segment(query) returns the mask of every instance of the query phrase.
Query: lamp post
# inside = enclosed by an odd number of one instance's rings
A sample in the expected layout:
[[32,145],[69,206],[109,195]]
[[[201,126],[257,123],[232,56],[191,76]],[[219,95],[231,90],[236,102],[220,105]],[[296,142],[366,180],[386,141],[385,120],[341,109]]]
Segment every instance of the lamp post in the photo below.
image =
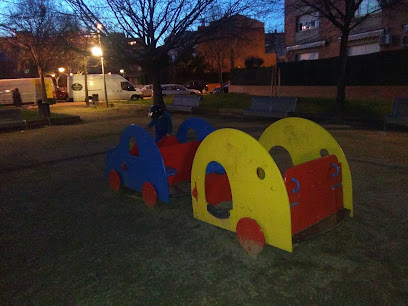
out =
[[100,56],[101,60],[101,65],[103,77],[104,88],[106,105],[107,109],[108,107],[108,99],[106,87],[106,80],[105,76],[104,67],[103,53],[101,48],[101,44],[100,31],[103,27],[103,25],[102,24],[98,24],[96,25],[98,36],[99,47],[96,47],[92,48],[92,51],[93,55],[98,56]]
[[125,75],[125,73],[124,69],[120,69],[120,72],[124,78]]

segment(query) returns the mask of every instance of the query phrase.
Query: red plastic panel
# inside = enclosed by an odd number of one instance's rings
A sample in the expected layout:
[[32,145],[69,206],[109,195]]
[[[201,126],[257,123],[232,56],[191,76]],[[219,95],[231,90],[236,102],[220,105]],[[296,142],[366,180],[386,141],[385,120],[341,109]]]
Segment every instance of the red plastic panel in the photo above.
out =
[[168,177],[168,183],[169,185],[188,180],[191,178],[191,173],[192,165],[194,158],[196,152],[200,144],[200,141],[195,141],[191,142],[158,147],[162,156],[165,166],[177,169],[177,174]]
[[197,186],[195,182],[195,186],[192,192],[192,196],[196,199],[197,202],[198,198]]
[[287,190],[291,207],[292,235],[297,233],[316,223],[343,208],[343,197],[341,165],[338,161],[336,155],[330,155],[295,166],[287,170],[285,174],[284,180]]
[[154,187],[151,183],[147,182],[145,182],[142,186],[142,193],[143,199],[147,206],[148,206],[152,208],[154,207],[157,201],[157,193]]
[[255,220],[248,218],[243,218],[238,221],[236,228],[236,232],[238,240],[242,248],[244,248],[249,254],[253,255],[257,255],[262,251],[265,244],[265,238],[262,230]]
[[206,175],[205,184],[206,199],[207,203],[214,205],[224,202],[231,201],[232,197],[230,185],[227,174],[226,173],[222,174],[211,173]]
[[139,156],[138,149],[138,147],[136,143],[134,144],[133,144],[132,148],[131,148],[129,153],[131,154],[129,155],[138,156]]
[[176,136],[172,135],[166,135],[168,136],[164,136],[157,144],[157,145],[159,148],[162,147],[177,144],[179,144],[179,142]]
[[115,170],[111,170],[109,173],[109,180],[111,188],[115,191],[118,191],[120,189],[121,185],[121,180],[119,175]]

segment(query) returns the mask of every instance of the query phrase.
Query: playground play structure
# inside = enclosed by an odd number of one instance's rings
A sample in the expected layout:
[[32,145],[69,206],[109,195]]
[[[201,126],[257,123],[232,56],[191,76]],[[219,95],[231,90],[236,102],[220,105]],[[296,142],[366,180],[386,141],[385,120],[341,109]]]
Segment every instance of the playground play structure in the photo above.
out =
[[[286,118],[273,123],[263,133],[258,141],[251,136],[241,131],[233,129],[222,129],[214,131],[210,124],[200,118],[191,118],[183,122],[178,131],[176,137],[169,137],[156,144],[151,136],[142,127],[135,125],[127,127],[122,134],[119,145],[108,152],[106,160],[106,174],[114,191],[123,186],[141,192],[144,200],[148,206],[153,207],[158,200],[169,202],[169,186],[185,181],[190,181],[193,212],[194,218],[236,233],[239,243],[248,253],[256,255],[268,244],[292,252],[293,242],[316,233],[332,228],[344,220],[348,213],[353,216],[352,189],[351,174],[345,155],[336,141],[325,129],[311,121],[299,118]],[[276,163],[269,152],[275,147],[283,147],[290,155],[293,165],[282,175]],[[194,129],[197,140],[187,142],[187,133],[189,129]]]

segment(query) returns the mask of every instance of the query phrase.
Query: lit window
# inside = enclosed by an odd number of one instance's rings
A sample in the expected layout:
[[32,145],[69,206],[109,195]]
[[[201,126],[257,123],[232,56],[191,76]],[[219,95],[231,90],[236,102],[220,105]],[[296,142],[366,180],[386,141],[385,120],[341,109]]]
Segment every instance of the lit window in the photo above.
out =
[[297,61],[310,60],[314,60],[318,59],[318,53],[317,51],[315,52],[311,52],[299,54],[296,55],[296,59]]
[[377,0],[363,0],[360,4],[359,8],[357,9],[355,13],[355,17],[361,17],[372,13],[381,12],[381,8]]
[[319,19],[318,12],[314,12],[314,13],[309,14],[298,17],[297,26],[297,30],[298,32],[313,29],[319,27]]

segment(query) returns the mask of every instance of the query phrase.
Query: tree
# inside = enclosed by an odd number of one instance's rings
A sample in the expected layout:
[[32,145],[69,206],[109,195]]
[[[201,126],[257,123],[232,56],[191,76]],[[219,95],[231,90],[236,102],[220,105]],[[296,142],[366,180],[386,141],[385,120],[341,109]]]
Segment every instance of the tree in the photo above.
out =
[[[102,0],[104,10],[98,10],[97,6],[88,5],[84,0],[67,0],[81,17],[84,23],[91,29],[100,23],[104,24],[103,33],[109,38],[108,34],[116,31],[124,33],[128,40],[125,44],[121,44],[121,51],[125,56],[130,64],[135,63],[142,67],[147,73],[153,85],[155,104],[162,104],[160,74],[169,64],[169,51],[177,50],[178,58],[183,58],[183,51],[191,48],[201,39],[206,38],[205,31],[193,31],[200,20],[200,16],[214,4],[217,0],[193,0],[189,1],[179,0]],[[248,3],[252,5],[253,1],[246,3],[242,0],[232,0],[224,5],[223,15],[228,16],[249,7]],[[219,26],[226,20],[218,21]],[[109,22],[113,16],[115,17],[113,22]]]
[[0,41],[0,57],[1,65],[0,74],[0,78],[17,78],[25,76],[26,77],[37,77],[36,67],[32,63],[31,57],[27,54],[19,50],[16,46],[10,45],[7,38],[1,36]]
[[45,73],[49,66],[58,55],[58,49],[62,41],[63,33],[69,29],[69,19],[64,15],[57,12],[54,1],[48,0],[18,0],[15,6],[11,6],[5,19],[0,24],[0,29],[7,34],[8,43],[18,48],[21,52],[29,55],[37,68],[39,77],[41,78],[42,92],[42,97],[43,101],[47,101],[44,78]]
[[207,69],[207,65],[204,57],[199,54],[194,50],[190,50],[189,54],[185,56],[182,60],[171,64],[170,67],[170,78],[172,83],[183,83],[190,80],[195,79],[199,79],[203,78]]
[[[336,101],[337,119],[340,122],[344,121],[345,103],[346,74],[347,60],[347,50],[349,34],[355,28],[366,20],[372,15],[403,1],[404,0],[375,0],[291,0],[286,0],[285,10],[289,10],[293,9],[301,11],[306,15],[313,15],[317,13],[322,17],[327,19],[333,26],[341,32],[339,55],[339,66]],[[362,15],[357,12],[362,4],[368,5]]]
[[[249,52],[253,52],[253,47],[259,45],[258,35],[260,31],[263,36],[264,32],[263,24],[256,20],[240,15],[235,15],[222,18],[210,23],[205,29],[208,33],[206,39],[199,44],[198,49],[201,54],[205,55],[206,60],[213,71],[217,73],[219,82],[221,87],[224,85],[223,72],[228,72],[235,67],[238,58],[248,55],[248,47],[250,51]],[[262,40],[262,50],[266,49]],[[217,26],[219,23],[223,23],[222,27]]]

